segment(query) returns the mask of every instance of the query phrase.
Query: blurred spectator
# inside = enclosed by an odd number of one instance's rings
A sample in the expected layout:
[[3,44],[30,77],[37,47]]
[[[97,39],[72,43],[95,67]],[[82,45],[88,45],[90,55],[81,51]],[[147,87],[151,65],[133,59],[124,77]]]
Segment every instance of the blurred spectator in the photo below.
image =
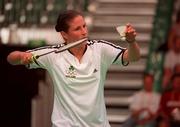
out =
[[180,10],[178,10],[176,17],[176,22],[173,24],[171,29],[170,32],[168,40],[168,48],[171,49],[173,48],[174,42],[175,37],[176,38],[180,38]]
[[144,79],[144,90],[142,90],[138,92],[132,97],[132,102],[131,100],[130,107],[131,115],[125,122],[122,126],[123,127],[134,127],[138,125],[143,125],[141,126],[147,127],[151,126],[151,127],[155,126],[155,120],[157,115],[157,111],[159,108],[160,98],[160,94],[157,93],[153,91],[153,83],[154,79],[153,75],[149,74],[145,74]]
[[[178,64],[174,68],[172,72],[172,75],[180,74],[180,64]],[[172,89],[172,84],[171,83],[168,83],[168,85],[166,86],[166,88],[164,89],[164,93],[165,91],[168,91]],[[170,78],[169,80],[171,80]],[[171,77],[172,78],[172,76]],[[169,81],[170,82],[170,81]]]
[[[93,4],[97,2],[94,0],[66,0],[67,5],[67,9],[70,10],[76,10],[82,12],[87,11],[94,11],[95,7],[95,4]],[[90,6],[90,10],[89,9]]]
[[77,1],[73,0],[67,0],[67,9],[72,10],[83,11],[84,7],[84,2],[86,1],[82,0],[75,0]]
[[168,121],[164,119],[163,120],[163,116],[162,118],[161,116],[157,118],[157,123],[156,127],[170,127],[169,121]]
[[168,51],[165,56],[164,68],[163,72],[164,71],[163,79],[162,88],[165,89],[166,89],[166,88],[170,82],[170,80],[174,72],[175,66],[178,66],[180,63],[180,37],[175,37],[174,40],[174,44],[172,48],[168,50]]
[[171,80],[172,85],[170,86],[172,86],[172,90],[164,92],[162,95],[161,101],[160,104],[160,113],[159,113],[163,118],[165,121],[169,121],[170,125],[170,127],[180,127],[180,73],[178,74],[174,74],[172,77],[172,82]]
[[179,63],[175,66],[174,71],[175,75],[176,74],[180,73],[180,63]]

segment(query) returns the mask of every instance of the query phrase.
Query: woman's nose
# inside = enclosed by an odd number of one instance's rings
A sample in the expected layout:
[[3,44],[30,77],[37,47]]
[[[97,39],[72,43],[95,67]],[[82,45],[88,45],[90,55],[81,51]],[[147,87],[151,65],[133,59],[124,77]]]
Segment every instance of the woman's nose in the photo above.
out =
[[86,28],[82,28],[81,31],[81,32],[83,35],[87,34],[87,29]]

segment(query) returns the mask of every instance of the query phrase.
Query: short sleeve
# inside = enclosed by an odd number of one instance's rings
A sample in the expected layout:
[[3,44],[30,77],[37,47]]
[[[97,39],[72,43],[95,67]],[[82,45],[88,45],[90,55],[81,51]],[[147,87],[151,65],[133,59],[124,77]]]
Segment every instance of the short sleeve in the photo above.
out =
[[102,58],[104,62],[108,64],[108,66],[112,64],[124,65],[123,64],[123,54],[126,49],[121,47],[121,46],[116,45],[110,42],[102,40],[98,41],[100,42],[102,46],[101,47]]

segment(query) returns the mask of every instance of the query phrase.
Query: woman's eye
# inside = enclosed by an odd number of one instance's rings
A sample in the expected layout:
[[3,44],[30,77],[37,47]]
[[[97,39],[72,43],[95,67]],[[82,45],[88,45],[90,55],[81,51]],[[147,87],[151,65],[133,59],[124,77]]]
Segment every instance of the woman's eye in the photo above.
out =
[[74,29],[76,30],[76,31],[80,29],[80,27],[78,27]]

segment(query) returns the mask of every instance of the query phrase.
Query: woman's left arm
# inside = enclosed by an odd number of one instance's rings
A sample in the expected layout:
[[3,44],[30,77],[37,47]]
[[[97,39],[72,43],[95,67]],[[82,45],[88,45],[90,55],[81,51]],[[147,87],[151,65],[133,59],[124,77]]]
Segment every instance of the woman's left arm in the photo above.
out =
[[123,59],[125,62],[129,62],[138,61],[140,58],[140,48],[137,42],[136,41],[135,36],[136,38],[136,32],[134,28],[129,24],[127,24],[126,27],[127,27],[126,30],[126,40],[128,43],[128,47],[124,54]]

